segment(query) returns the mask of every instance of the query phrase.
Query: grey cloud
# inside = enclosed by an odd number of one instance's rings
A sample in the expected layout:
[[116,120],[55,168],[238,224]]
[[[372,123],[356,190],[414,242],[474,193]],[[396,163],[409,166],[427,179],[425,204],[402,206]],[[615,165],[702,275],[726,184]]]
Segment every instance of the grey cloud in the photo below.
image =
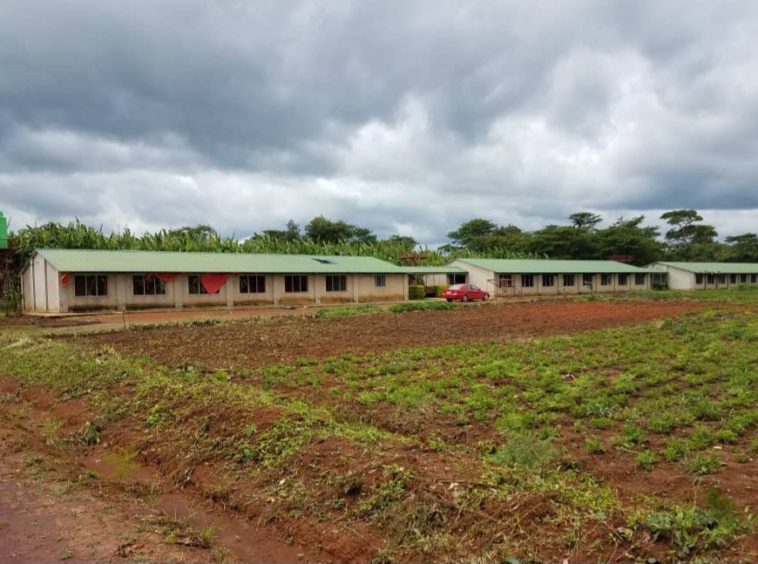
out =
[[111,227],[151,228],[203,221],[242,236],[293,218],[302,221],[320,213],[368,225],[383,234],[410,230],[423,241],[440,242],[448,229],[475,215],[534,228],[580,209],[600,210],[608,217],[676,207],[699,207],[729,228],[727,210],[741,210],[741,226],[758,220],[758,63],[753,39],[758,33],[758,5],[748,0],[693,4],[688,1],[617,3],[594,0],[563,0],[552,2],[358,1],[134,0],[126,4],[103,0],[75,0],[64,3],[12,0],[0,4],[0,207],[21,222],[78,217]]

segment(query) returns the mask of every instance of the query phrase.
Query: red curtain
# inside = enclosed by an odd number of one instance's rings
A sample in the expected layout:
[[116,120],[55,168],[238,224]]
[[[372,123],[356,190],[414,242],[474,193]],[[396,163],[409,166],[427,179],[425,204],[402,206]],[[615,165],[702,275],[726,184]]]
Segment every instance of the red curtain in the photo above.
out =
[[67,286],[70,280],[70,273],[62,273],[60,276],[60,281],[62,286]]
[[208,294],[216,294],[225,283],[230,278],[230,274],[206,274],[199,277],[200,281]]

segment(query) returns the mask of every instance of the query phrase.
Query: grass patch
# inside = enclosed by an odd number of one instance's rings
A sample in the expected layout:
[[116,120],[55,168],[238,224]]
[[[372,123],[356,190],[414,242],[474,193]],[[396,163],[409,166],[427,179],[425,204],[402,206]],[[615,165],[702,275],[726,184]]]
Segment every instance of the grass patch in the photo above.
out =
[[403,313],[415,311],[427,311],[450,310],[454,309],[458,306],[452,303],[444,301],[414,301],[391,305],[388,309],[391,313]]
[[379,306],[366,304],[364,305],[348,306],[319,309],[315,315],[318,318],[332,318],[379,313],[383,311]]

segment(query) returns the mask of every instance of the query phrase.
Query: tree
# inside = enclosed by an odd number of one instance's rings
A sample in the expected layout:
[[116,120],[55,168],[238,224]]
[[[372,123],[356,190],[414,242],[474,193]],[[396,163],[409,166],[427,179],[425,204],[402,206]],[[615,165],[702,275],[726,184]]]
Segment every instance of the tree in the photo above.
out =
[[717,260],[723,251],[723,246],[715,240],[717,233],[714,227],[700,223],[703,219],[694,209],[683,209],[666,212],[660,218],[665,220],[671,227],[665,235],[668,245],[667,258],[678,260]]
[[376,236],[368,229],[349,224],[341,220],[333,221],[328,219],[323,216],[318,216],[310,221],[305,228],[305,236],[316,243],[339,243],[343,242],[354,243],[372,243],[376,242]]
[[754,233],[745,233],[745,234],[734,236],[728,236],[725,240],[727,244],[726,253],[726,260],[732,262],[758,262],[758,235]]
[[285,230],[277,230],[273,229],[269,230],[265,230],[262,232],[264,236],[272,238],[281,241],[295,241],[301,238],[300,228],[298,224],[293,221],[295,220],[288,220]]
[[600,215],[590,212],[578,212],[568,216],[574,227],[580,229],[595,229],[596,225],[602,221],[602,217]]
[[411,251],[416,247],[418,243],[414,238],[410,236],[405,236],[396,234],[389,237],[386,241],[388,243],[399,246],[401,248]]
[[594,233],[584,229],[578,229],[572,226],[549,225],[532,233],[528,245],[529,251],[535,254],[544,255],[554,259],[590,259],[595,258],[596,253],[594,239]]
[[453,241],[454,246],[466,248],[472,251],[477,245],[477,241],[484,237],[490,236],[497,229],[497,225],[491,221],[486,219],[476,218],[463,223],[457,230],[449,232],[446,236]]
[[646,216],[642,215],[629,219],[619,218],[614,224],[605,229],[597,230],[596,239],[598,258],[605,259],[615,256],[631,256],[633,264],[644,265],[660,260],[663,254],[663,246],[658,239],[659,229],[654,226],[647,227],[641,226]]

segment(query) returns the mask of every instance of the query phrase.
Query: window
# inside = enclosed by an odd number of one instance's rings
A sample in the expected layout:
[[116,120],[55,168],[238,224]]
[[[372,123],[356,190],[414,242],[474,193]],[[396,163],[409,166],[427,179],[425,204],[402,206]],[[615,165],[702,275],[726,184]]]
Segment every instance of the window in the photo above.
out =
[[347,291],[347,275],[326,275],[326,292],[343,292]]
[[240,293],[244,294],[255,293],[266,293],[266,283],[264,275],[242,275],[239,279],[240,284],[239,289]]
[[756,283],[758,282],[758,275],[756,274],[752,274],[751,277],[751,283],[755,284]]
[[704,278],[703,274],[696,274],[695,277],[695,281],[696,285],[702,285],[704,280]]
[[304,293],[308,291],[308,275],[285,275],[285,293]]
[[448,285],[463,284],[466,282],[466,273],[451,273],[447,275]]
[[188,286],[190,295],[206,295],[208,292],[200,281],[200,277],[196,275],[188,276]]
[[563,286],[566,287],[573,287],[575,284],[575,276],[572,274],[564,274],[563,277]]
[[619,274],[618,277],[618,284],[622,286],[626,286],[628,283],[628,275],[626,274]]
[[530,288],[534,287],[534,275],[530,274],[522,274],[521,277],[521,286],[523,287]]
[[601,278],[600,283],[601,286],[607,286],[611,285],[612,275],[610,274],[601,274]]
[[721,284],[726,284],[727,280],[727,278],[725,274],[722,274],[718,275],[718,282]]
[[731,274],[730,277],[730,283],[732,284],[736,284],[738,280],[737,279],[737,275],[735,274]]
[[592,287],[593,283],[593,274],[588,274],[584,273],[582,278],[583,284],[583,285],[588,287]]
[[166,292],[165,283],[155,276],[137,275],[133,275],[133,295],[137,296],[154,295],[164,295]]
[[542,286],[545,287],[553,287],[555,282],[554,279],[555,278],[553,274],[543,274],[542,277]]
[[645,283],[645,274],[635,274],[635,285],[644,285]]
[[748,274],[742,274],[741,276],[740,274],[740,279],[741,283],[747,283],[748,280],[747,275]]
[[712,285],[715,284],[715,275],[711,274],[708,274],[706,278],[708,284]]
[[513,287],[513,279],[512,275],[508,274],[499,274],[499,278],[498,280],[500,288],[509,288]]
[[74,280],[75,296],[80,297],[96,297],[107,296],[107,275],[77,275]]
[[375,274],[374,277],[374,283],[375,287],[379,288],[380,287],[386,287],[386,275],[384,274]]

